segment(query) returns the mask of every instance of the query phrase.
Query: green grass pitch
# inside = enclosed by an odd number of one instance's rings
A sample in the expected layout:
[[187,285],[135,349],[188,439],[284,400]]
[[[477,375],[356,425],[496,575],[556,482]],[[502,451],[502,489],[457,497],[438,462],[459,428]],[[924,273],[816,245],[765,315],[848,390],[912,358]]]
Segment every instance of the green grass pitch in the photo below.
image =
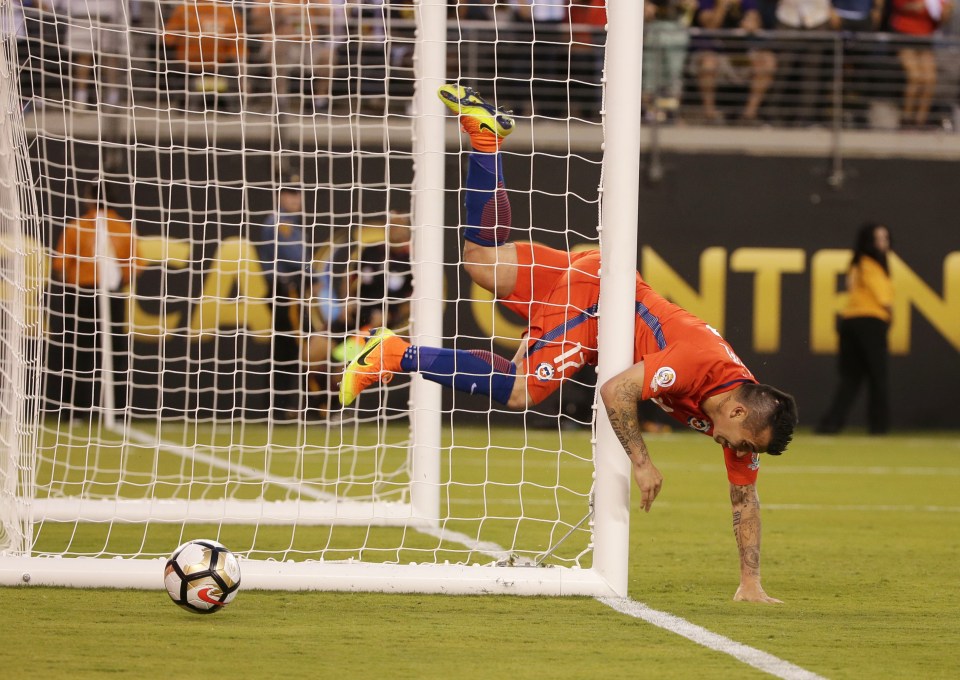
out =
[[[737,564],[726,484],[718,448],[702,436],[684,433],[649,437],[650,450],[666,481],[651,513],[632,512],[629,597],[829,678],[960,678],[960,576],[960,435],[823,438],[801,434],[789,452],[779,459],[763,457],[759,487],[763,510],[763,576],[768,593],[785,601],[781,607],[731,602],[737,583]],[[486,678],[536,675],[565,678],[737,678],[765,676],[759,670],[587,598],[458,597],[411,595],[241,592],[232,606],[214,616],[194,616],[175,607],[163,592],[18,588],[0,588],[0,669],[3,677],[227,677]],[[457,430],[458,441],[486,441],[487,431]]]

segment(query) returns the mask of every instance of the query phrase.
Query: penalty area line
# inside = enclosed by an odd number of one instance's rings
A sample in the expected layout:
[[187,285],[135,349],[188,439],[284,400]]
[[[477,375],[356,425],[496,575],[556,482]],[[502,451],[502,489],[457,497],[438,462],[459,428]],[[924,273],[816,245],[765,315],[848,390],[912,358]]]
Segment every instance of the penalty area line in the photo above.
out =
[[770,654],[735,641],[696,625],[677,616],[653,609],[644,604],[627,598],[609,597],[599,597],[598,601],[623,614],[643,620],[658,627],[686,638],[704,647],[729,655],[750,666],[784,680],[825,680],[823,677]]

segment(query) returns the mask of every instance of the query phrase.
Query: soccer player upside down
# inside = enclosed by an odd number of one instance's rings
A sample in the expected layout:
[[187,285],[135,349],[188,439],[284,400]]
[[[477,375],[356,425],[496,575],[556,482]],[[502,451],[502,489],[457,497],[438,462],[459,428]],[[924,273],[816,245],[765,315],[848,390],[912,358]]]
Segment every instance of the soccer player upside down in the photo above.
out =
[[[413,346],[386,328],[376,332],[344,372],[339,400],[347,406],[367,387],[390,380],[395,372],[420,373],[424,378],[461,391],[485,395],[510,408],[521,409],[541,402],[585,365],[597,362],[597,315],[600,257],[597,251],[569,253],[530,243],[509,241],[512,214],[504,183],[499,147],[515,126],[509,113],[488,104],[471,89],[445,84],[437,92],[447,107],[460,116],[461,128],[470,135],[472,147],[467,169],[463,263],[474,282],[494,294],[499,302],[528,320],[528,338],[512,361],[489,352]],[[637,407],[641,400],[651,399],[681,423],[710,436],[723,446],[742,576],[734,599],[773,602],[760,585],[760,514],[755,485],[761,451],[779,456],[790,442],[798,416],[792,396],[758,382],[720,335],[712,327],[655,293],[637,274],[634,365],[601,386],[600,393],[612,425],[631,460],[644,511],[648,511],[662,487],[662,476],[653,464],[643,440]]]

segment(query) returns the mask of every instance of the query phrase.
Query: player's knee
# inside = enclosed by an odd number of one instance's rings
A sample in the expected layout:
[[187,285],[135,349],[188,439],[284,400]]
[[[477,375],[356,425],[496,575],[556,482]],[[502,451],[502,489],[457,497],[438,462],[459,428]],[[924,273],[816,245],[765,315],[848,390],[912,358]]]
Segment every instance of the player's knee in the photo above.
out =
[[497,260],[496,252],[498,248],[482,246],[468,241],[463,244],[463,267],[474,282],[486,289],[491,289],[495,280]]
[[484,280],[490,277],[493,265],[464,260],[463,267],[472,280],[482,285]]
[[496,247],[492,246],[483,246],[471,241],[465,241],[463,247],[463,262],[466,267],[477,265],[488,265],[496,263]]

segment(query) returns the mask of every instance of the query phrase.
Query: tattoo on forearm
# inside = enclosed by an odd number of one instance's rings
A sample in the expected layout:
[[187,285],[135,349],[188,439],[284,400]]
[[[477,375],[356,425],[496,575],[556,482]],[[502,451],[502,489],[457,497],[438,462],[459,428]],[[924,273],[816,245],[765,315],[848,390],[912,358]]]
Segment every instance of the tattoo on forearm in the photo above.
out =
[[624,382],[616,387],[613,403],[607,407],[609,421],[621,444],[628,454],[637,453],[642,461],[648,460],[649,456],[643,440],[641,425],[637,413],[637,407],[641,394],[641,388],[631,382]]
[[760,562],[761,525],[759,509],[759,501],[753,486],[745,486],[731,485],[730,494],[733,507],[733,527],[741,563],[741,569],[756,573],[759,572]]

